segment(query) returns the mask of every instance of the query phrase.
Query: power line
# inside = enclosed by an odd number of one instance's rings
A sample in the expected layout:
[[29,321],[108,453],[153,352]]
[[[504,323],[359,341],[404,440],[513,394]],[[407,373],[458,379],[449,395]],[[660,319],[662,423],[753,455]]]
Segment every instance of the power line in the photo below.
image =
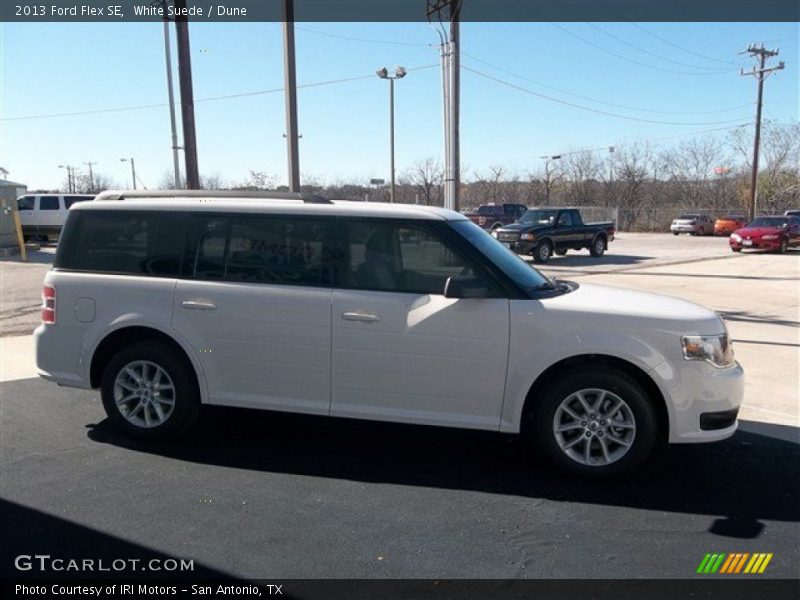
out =
[[331,33],[303,26],[296,26],[296,29],[323,36],[350,41],[364,43],[404,46],[421,47],[432,47],[433,44],[418,42],[407,42],[391,40],[383,40],[357,37],[353,36]]
[[593,108],[545,95],[477,70],[462,64],[462,68],[473,73],[511,88],[553,102],[590,112],[622,119],[640,122],[656,124],[686,126],[717,125],[733,123],[742,119],[740,118],[722,121],[690,123],[682,122],[677,122],[649,119],[620,114]]
[[[62,113],[57,113],[0,118],[0,121],[13,121],[88,115],[141,110],[169,106],[168,102],[153,104],[133,106]],[[264,95],[283,92],[285,87],[271,89],[207,97],[195,99],[195,103],[208,102],[253,96]],[[302,84],[298,84],[297,88],[311,88],[374,78],[374,74]],[[407,68],[408,71],[416,71],[438,67],[438,63]]]
[[666,39],[654,33],[637,23],[629,20],[621,13],[612,6],[602,0],[597,0],[618,16],[626,23],[640,30],[646,34],[663,43],[679,50],[694,57],[697,57],[724,64],[739,66],[739,64],[731,60],[727,60],[713,57],[685,48]]
[[567,95],[573,96],[596,103],[624,109],[657,114],[678,115],[694,115],[713,114],[732,111],[742,108],[753,106],[752,102],[726,108],[706,111],[667,111],[643,108],[609,102],[598,99],[573,92],[570,92],[542,82],[524,76],[478,58],[472,55],[462,51],[463,55],[477,62],[493,68],[518,78]]
[[[650,51],[626,40],[606,30],[592,22],[583,20],[582,22],[620,43],[652,57],[681,66],[696,69],[705,70],[710,74],[728,73],[731,69],[725,69],[699,66],[699,65],[677,61],[672,59]],[[581,19],[581,15],[559,2],[555,2],[558,6],[577,17]]]
[[[687,132],[654,138],[645,138],[627,142],[615,142],[612,146],[617,149],[642,142],[658,142],[667,140],[694,136],[725,131],[731,131],[747,127],[751,127],[755,123],[749,122],[727,127],[722,127],[690,132]],[[551,153],[551,155],[556,155],[561,157],[595,152],[606,151],[612,145],[606,144],[606,145],[590,148]],[[541,158],[541,152],[540,154],[514,158],[505,158],[495,162],[513,162],[535,160]]]

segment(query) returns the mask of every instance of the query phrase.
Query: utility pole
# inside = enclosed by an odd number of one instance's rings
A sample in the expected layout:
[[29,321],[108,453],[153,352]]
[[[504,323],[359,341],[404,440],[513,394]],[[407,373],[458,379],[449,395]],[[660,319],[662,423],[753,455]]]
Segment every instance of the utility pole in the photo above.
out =
[[136,182],[135,162],[133,157],[129,158],[129,159],[125,158],[121,158],[119,162],[130,162],[131,166],[131,172],[133,188],[135,190],[137,189]]
[[745,52],[754,57],[758,57],[759,63],[758,67],[753,67],[751,71],[746,72],[742,69],[740,75],[754,75],[758,81],[757,104],[751,180],[749,204],[748,208],[749,218],[752,222],[755,217],[757,205],[757,190],[762,110],[763,98],[763,82],[771,73],[784,68],[785,64],[782,60],[777,66],[766,68],[766,59],[779,55],[779,49],[768,50],[762,45],[758,48],[752,43]]
[[293,0],[283,0],[284,19],[283,28],[284,58],[285,95],[288,185],[292,192],[300,192],[298,123],[297,112],[297,95],[295,55],[294,20],[294,11]]
[[182,116],[186,180],[186,189],[199,189],[200,187],[195,126],[190,47],[188,27],[188,18],[185,14],[187,6],[186,0],[175,0],[175,8],[184,14],[175,17],[180,92],[181,96],[181,112]]
[[180,176],[179,151],[176,122],[172,70],[171,47],[169,28],[169,19],[166,15],[165,9],[164,27],[165,58],[169,109],[171,132],[171,144],[173,156],[174,185],[175,189],[182,189]]
[[[431,17],[436,14],[439,25],[438,31],[440,38],[442,67],[445,147],[444,207],[458,211],[459,205],[460,177],[459,128],[460,92],[460,33],[459,22],[462,0],[428,0],[427,16],[432,25]],[[442,15],[446,12],[449,30],[444,24]]]
[[90,190],[91,192],[95,192],[95,188],[93,176],[93,168],[92,170],[93,165],[98,164],[95,162],[84,162],[83,164],[87,165],[89,174]]
[[68,193],[74,193],[75,189],[74,172],[74,166],[67,164],[62,165],[58,165],[59,168],[64,168],[67,172],[68,182]]

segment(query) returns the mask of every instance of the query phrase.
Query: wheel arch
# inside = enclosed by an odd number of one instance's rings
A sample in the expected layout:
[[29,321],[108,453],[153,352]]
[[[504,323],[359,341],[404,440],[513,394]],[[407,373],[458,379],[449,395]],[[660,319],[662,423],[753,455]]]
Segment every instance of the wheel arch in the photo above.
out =
[[206,393],[201,367],[194,356],[174,337],[156,328],[140,325],[129,325],[114,330],[106,334],[94,350],[92,354],[89,371],[90,384],[93,389],[100,388],[103,372],[117,349],[126,345],[140,341],[153,340],[160,341],[173,349],[191,368],[197,378],[198,387],[201,394],[201,401],[205,403]]
[[617,370],[629,376],[641,385],[651,402],[655,411],[659,437],[667,440],[669,436],[670,423],[668,410],[665,397],[659,387],[649,374],[639,366],[627,360],[615,356],[600,354],[585,354],[565,358],[553,364],[546,369],[536,378],[526,394],[520,417],[520,432],[529,421],[528,417],[538,397],[555,379],[576,368],[588,366],[597,367],[605,367]]

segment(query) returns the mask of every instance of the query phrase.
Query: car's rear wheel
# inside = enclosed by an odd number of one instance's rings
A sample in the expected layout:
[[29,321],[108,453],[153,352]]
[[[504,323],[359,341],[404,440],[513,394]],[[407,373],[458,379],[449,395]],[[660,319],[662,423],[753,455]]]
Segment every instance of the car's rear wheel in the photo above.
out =
[[553,250],[552,245],[549,241],[546,240],[539,243],[534,249],[533,253],[534,261],[538,263],[544,263],[548,262],[552,255]]
[[597,236],[593,241],[590,248],[590,252],[591,256],[596,257],[600,257],[604,254],[606,247],[606,240],[601,236]]
[[788,248],[788,242],[786,238],[785,238],[781,240],[778,250],[779,253],[784,254],[787,252]]
[[674,236],[678,236],[679,234],[679,232],[675,231],[672,232]]
[[188,361],[162,342],[153,340],[134,343],[118,352],[111,359],[103,372],[101,392],[105,412],[116,426],[131,436],[149,439],[161,439],[175,435],[183,431],[193,423],[199,413],[200,401],[198,385],[194,371]]
[[601,477],[629,472],[639,466],[650,454],[657,438],[657,423],[654,409],[644,390],[635,380],[624,373],[613,369],[587,367],[574,371],[554,384],[539,397],[532,400],[535,404],[529,412],[524,432],[530,442],[560,469],[580,476]]

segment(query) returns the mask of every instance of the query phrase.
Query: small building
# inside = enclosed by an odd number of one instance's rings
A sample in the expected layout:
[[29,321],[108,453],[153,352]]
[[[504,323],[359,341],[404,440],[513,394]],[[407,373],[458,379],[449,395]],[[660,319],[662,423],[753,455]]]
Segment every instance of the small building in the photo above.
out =
[[0,179],[0,248],[18,248],[18,242],[13,217],[13,213],[16,209],[16,199],[27,192],[27,186],[21,183]]

